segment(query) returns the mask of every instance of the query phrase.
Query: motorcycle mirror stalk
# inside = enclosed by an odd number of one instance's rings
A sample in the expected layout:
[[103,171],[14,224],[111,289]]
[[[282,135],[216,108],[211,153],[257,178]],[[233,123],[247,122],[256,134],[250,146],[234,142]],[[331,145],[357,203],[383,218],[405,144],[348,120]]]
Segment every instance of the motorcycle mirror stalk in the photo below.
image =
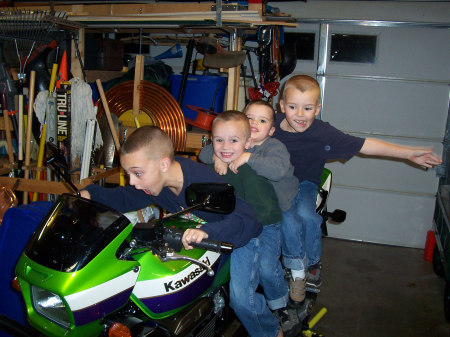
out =
[[57,146],[50,142],[46,142],[47,150],[47,158],[46,162],[50,165],[59,176],[61,180],[62,179],[73,189],[77,196],[81,197],[81,194],[77,187],[73,184],[69,176],[67,160],[62,152]]

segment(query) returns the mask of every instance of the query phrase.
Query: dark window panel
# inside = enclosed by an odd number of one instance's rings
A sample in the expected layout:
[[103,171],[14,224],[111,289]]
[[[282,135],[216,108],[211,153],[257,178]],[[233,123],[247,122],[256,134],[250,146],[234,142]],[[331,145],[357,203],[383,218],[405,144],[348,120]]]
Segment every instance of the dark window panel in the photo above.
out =
[[340,34],[331,34],[330,61],[343,62],[370,63],[375,63],[377,37],[372,35],[362,35]]

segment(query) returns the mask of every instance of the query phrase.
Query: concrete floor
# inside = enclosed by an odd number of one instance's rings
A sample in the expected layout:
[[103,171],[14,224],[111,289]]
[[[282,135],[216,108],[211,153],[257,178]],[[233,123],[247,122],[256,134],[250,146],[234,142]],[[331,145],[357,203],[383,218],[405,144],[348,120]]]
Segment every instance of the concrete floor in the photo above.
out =
[[323,318],[313,327],[313,331],[329,337],[373,337],[450,337],[450,324],[446,321],[443,310],[444,279],[438,277],[433,270],[432,263],[424,260],[424,250],[364,243],[328,238],[324,238],[322,259],[323,265],[323,283],[314,308],[312,316],[324,307],[328,310]]

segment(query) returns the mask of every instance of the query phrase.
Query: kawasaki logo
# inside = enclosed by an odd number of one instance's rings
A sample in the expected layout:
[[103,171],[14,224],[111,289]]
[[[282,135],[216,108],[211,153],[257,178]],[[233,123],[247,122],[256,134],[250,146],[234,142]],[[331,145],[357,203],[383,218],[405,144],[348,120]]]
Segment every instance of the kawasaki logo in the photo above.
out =
[[[207,271],[200,266],[190,262],[185,269],[180,270],[178,269],[174,274],[161,277],[161,275],[143,275],[143,278],[148,278],[145,280],[138,280],[134,289],[133,292],[138,298],[151,298],[165,295],[185,290],[190,285],[198,281],[205,273]],[[209,251],[205,251],[199,260],[211,267],[219,260],[221,254]]]
[[[179,289],[189,284],[189,283],[197,278],[206,271],[206,269],[200,266],[194,269],[194,270],[184,277],[178,280],[174,280],[169,282],[164,282],[164,286],[166,293]],[[209,259],[207,255],[206,258],[201,261],[209,266],[211,266],[210,260]]]

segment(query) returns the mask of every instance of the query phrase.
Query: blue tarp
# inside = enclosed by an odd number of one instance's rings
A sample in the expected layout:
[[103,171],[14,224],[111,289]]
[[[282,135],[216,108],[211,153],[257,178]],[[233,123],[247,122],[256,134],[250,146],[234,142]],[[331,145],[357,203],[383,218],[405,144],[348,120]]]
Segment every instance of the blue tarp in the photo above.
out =
[[[34,231],[53,204],[52,202],[42,201],[38,201],[26,205],[22,205],[8,209],[3,218],[0,228],[0,291],[1,295],[0,306],[0,313],[24,325],[28,326],[26,319],[26,311],[24,303],[20,293],[16,290],[12,288],[11,282],[15,276],[15,266],[23,250]],[[0,337],[9,336],[7,334],[0,332]]]

